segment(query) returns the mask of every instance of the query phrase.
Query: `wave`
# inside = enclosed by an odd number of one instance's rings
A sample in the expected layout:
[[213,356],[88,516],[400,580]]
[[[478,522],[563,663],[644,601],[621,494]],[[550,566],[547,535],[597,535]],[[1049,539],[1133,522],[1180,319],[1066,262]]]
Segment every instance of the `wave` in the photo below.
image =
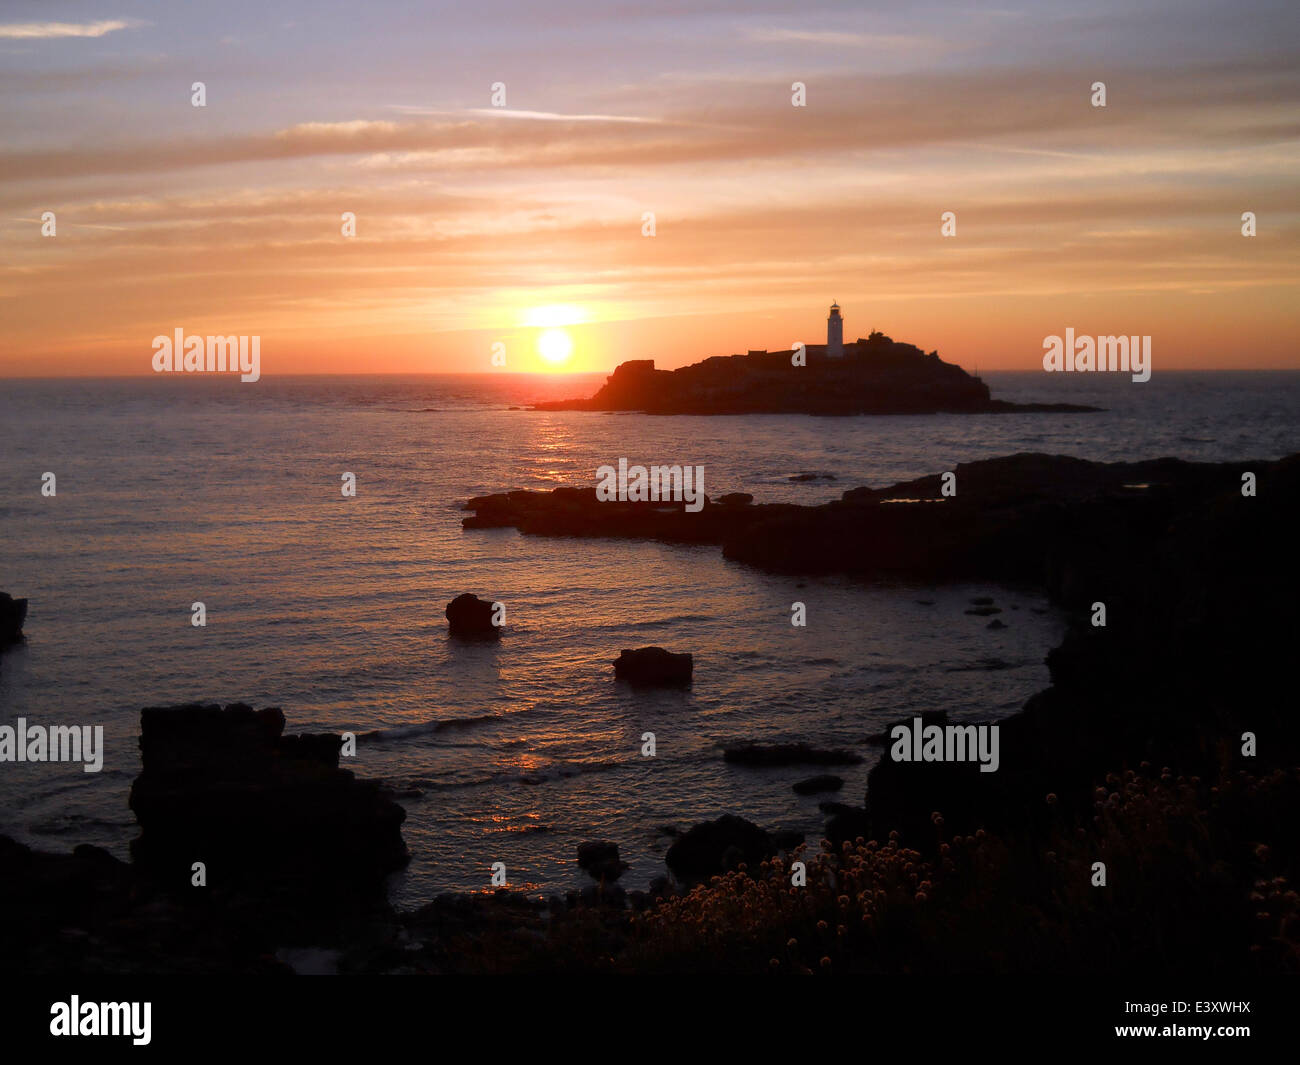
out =
[[375,742],[406,739],[422,735],[434,734],[447,730],[466,727],[502,719],[507,716],[499,713],[490,713],[468,717],[437,720],[418,724],[381,729],[359,734],[358,738]]

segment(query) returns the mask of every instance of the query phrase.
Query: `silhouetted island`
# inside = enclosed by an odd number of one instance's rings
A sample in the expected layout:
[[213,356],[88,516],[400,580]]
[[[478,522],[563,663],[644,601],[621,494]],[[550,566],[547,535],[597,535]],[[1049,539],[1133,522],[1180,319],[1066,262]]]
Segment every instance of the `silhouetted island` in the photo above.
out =
[[632,411],[657,414],[694,414],[799,413],[817,415],[1041,412],[1058,413],[1094,412],[1100,408],[1070,404],[1019,404],[992,399],[987,385],[961,368],[911,344],[897,342],[879,331],[834,349],[829,345],[806,345],[802,365],[797,365],[794,350],[712,357],[672,371],[655,369],[654,359],[622,362],[592,398],[542,402],[535,405],[534,410]]

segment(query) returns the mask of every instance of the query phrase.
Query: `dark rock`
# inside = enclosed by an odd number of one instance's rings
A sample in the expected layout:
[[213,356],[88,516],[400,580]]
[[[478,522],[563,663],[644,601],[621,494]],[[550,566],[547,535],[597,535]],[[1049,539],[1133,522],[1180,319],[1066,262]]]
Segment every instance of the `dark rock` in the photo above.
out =
[[382,895],[384,877],[407,862],[400,829],[405,814],[401,807],[384,797],[377,783],[360,781],[337,765],[342,739],[336,735],[282,736],[286,718],[278,708],[258,711],[240,703],[225,707],[196,705],[145,709],[141,715],[142,771],[131,788],[130,803],[143,832],[130,846],[135,862],[167,884],[188,889],[193,861],[205,862],[210,886],[236,887],[252,895],[288,897],[302,908],[313,900],[345,894]]
[[680,881],[688,884],[706,882],[712,877],[736,868],[742,863],[754,866],[775,854],[775,846],[769,834],[745,819],[732,815],[724,815],[716,820],[695,825],[681,836],[667,851],[666,862],[673,875]]
[[983,617],[1001,613],[1002,609],[995,606],[981,606],[967,609],[964,613],[968,615]]
[[989,622],[986,628],[996,630],[1004,629],[1008,627],[1002,620],[995,618]]
[[672,653],[660,647],[645,647],[633,650],[623,649],[614,664],[615,677],[636,685],[653,686],[676,686],[691,684],[693,668],[693,655],[686,653]]
[[630,866],[620,859],[617,843],[607,841],[592,841],[579,844],[577,851],[578,866],[597,880],[616,881]]
[[716,500],[718,505],[729,506],[742,506],[752,504],[754,498],[752,494],[743,492],[731,492],[723,495]]
[[779,851],[791,851],[805,843],[805,833],[794,830],[773,830],[770,835],[773,846]]
[[788,479],[792,482],[809,482],[823,479],[829,481],[836,479],[835,475],[831,474],[813,473],[799,473],[801,474],[791,475]]
[[808,795],[830,791],[838,791],[844,784],[843,778],[833,775],[818,775],[795,783],[792,787],[797,794]]
[[727,762],[741,765],[763,767],[784,766],[800,764],[821,765],[848,765],[859,764],[863,761],[862,757],[852,752],[836,749],[818,749],[803,743],[766,745],[748,743],[726,748],[724,757]]
[[1096,408],[1067,405],[1023,405],[991,400],[987,385],[964,370],[910,344],[898,342],[875,331],[869,337],[844,344],[842,358],[827,358],[825,345],[807,345],[805,366],[792,365],[792,352],[752,351],[746,355],[718,356],[671,371],[657,370],[652,359],[622,362],[592,398],[537,403],[537,410],[641,411],[660,414],[801,413],[823,415],[878,413],[989,412],[1024,410],[1088,411]]
[[463,640],[495,640],[500,638],[501,631],[500,626],[494,625],[492,621],[494,606],[492,602],[479,599],[470,593],[465,593],[458,596],[448,604],[445,611],[449,626],[450,635]]
[[985,597],[976,597],[969,599],[969,604],[976,606],[989,606],[993,605],[995,601],[993,597],[983,596]]
[[0,592],[0,649],[23,640],[23,630],[28,608],[27,598],[15,599],[8,593]]
[[835,808],[829,811],[825,827],[826,838],[837,846],[847,841],[851,842],[859,838],[872,839],[872,824],[865,808],[835,804]]

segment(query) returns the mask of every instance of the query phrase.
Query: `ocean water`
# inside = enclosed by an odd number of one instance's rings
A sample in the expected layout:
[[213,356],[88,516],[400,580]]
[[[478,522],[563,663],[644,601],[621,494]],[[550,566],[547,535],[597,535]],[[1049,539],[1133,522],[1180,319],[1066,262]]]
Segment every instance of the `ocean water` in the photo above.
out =
[[[870,584],[846,579],[773,577],[723,560],[718,548],[524,537],[512,530],[462,531],[462,501],[489,491],[592,483],[598,464],[628,462],[703,464],[709,494],[744,489],[761,501],[823,502],[856,485],[881,486],[983,457],[1034,450],[1105,460],[1175,456],[1206,460],[1277,458],[1298,448],[1300,373],[1158,373],[1144,385],[1113,376],[986,374],[997,398],[1094,403],[1109,410],[1089,415],[659,417],[509,410],[536,400],[590,394],[602,378],[453,377],[271,378],[249,385],[204,377],[0,382],[0,589],[31,598],[26,643],[0,658],[0,720],[105,726],[105,769],[89,775],[78,765],[0,763],[0,832],[56,852],[90,841],[124,856],[136,828],[126,800],[138,763],[138,709],[193,700],[282,706],[290,729],[369,732],[351,768],[386,782],[401,796],[412,863],[390,885],[395,902],[414,906],[440,890],[486,890],[493,861],[505,861],[510,885],[544,894],[582,884],[573,853],[585,839],[615,839],[631,868],[622,883],[639,888],[663,870],[664,826],[682,827],[729,812],[820,838],[819,798],[861,803],[867,771],[880,752],[862,741],[902,714],[942,707],[958,719],[1009,714],[1048,682],[1043,656],[1062,636],[1063,620],[1033,588]],[[745,740],[853,747],[868,760],[844,770],[840,796],[800,797],[790,787],[816,768],[757,770],[724,764],[722,746]],[[689,691],[635,692],[611,678],[619,649],[650,644],[696,654],[696,681]],[[506,631],[498,647],[449,643],[443,607],[461,591],[506,603]],[[995,596],[1006,630],[963,612],[975,595]],[[207,628],[190,625],[191,602],[206,603]],[[807,604],[807,628],[790,625],[792,602]],[[340,495],[343,472],[357,474],[357,498]],[[57,474],[55,498],[39,493],[44,471]],[[656,757],[640,755],[644,732],[656,734]],[[832,474],[835,480],[791,481],[799,473]]]

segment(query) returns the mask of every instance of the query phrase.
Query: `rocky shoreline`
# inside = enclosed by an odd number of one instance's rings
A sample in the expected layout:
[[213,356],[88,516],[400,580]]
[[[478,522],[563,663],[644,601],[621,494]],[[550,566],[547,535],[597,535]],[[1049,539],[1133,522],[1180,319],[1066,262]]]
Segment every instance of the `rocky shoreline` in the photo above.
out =
[[[14,971],[290,972],[294,948],[323,949],[338,972],[1028,971],[1273,973],[1300,970],[1300,908],[1293,885],[1300,872],[1300,732],[1288,697],[1300,578],[1291,543],[1300,518],[1300,458],[1207,465],[1170,460],[1109,464],[1023,454],[956,467],[957,495],[942,496],[939,475],[880,490],[858,488],[819,508],[711,502],[695,515],[667,505],[600,503],[586,489],[509,493],[470,500],[466,529],[510,526],[535,535],[641,537],[718,544],[729,559],[780,572],[842,572],[884,579],[1035,581],[1076,618],[1068,636],[1048,657],[1052,685],[1002,721],[1000,770],[982,774],[975,764],[878,762],[860,804],[827,802],[826,840],[819,852],[732,815],[688,830],[668,850],[668,876],[643,891],[623,889],[616,845],[597,841],[575,858],[594,883],[544,903],[510,892],[441,896],[415,912],[394,912],[376,889],[401,860],[400,807],[338,766],[339,736],[283,737],[283,715],[244,707],[149,710],[141,717],[145,768],[131,796],[144,833],[127,864],[92,846],[47,856],[0,838],[0,899],[27,918],[0,964]],[[837,764],[842,753],[739,746],[727,756],[747,764]],[[216,855],[206,889],[186,881],[198,849]],[[835,789],[835,776],[802,781],[810,790]],[[1106,866],[1106,886],[1094,886],[1098,861]]]

